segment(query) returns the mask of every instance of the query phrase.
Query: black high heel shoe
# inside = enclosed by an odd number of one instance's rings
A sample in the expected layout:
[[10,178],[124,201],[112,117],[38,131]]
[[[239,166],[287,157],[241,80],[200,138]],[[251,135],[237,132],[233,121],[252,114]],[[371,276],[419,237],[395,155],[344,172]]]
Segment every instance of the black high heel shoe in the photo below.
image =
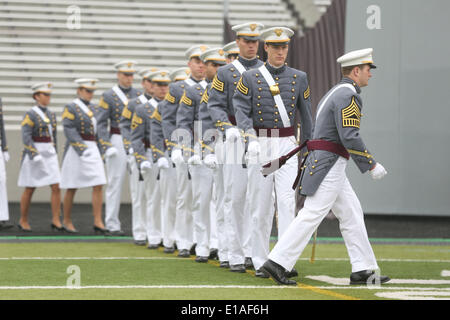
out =
[[56,225],[52,223],[51,226],[52,231],[57,231],[61,232],[64,231],[63,227],[61,226],[62,227],[57,227]]
[[109,230],[105,228],[101,228],[97,226],[94,225],[93,228],[96,234],[100,233],[101,234],[106,235],[110,235],[110,234]]
[[30,229],[26,229],[22,227],[20,223],[17,224],[19,225],[17,225],[20,231],[27,232],[32,232],[31,227]]
[[78,230],[74,229],[68,229],[63,223],[62,225],[62,229],[67,232],[70,233],[78,233]]

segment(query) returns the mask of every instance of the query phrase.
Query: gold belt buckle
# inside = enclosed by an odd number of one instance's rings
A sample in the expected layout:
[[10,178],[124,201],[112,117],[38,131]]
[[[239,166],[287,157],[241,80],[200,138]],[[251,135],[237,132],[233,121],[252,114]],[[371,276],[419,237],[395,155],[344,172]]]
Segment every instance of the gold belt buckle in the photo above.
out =
[[278,85],[273,85],[271,86],[270,87],[270,91],[273,97],[274,96],[279,95],[280,93],[280,91]]

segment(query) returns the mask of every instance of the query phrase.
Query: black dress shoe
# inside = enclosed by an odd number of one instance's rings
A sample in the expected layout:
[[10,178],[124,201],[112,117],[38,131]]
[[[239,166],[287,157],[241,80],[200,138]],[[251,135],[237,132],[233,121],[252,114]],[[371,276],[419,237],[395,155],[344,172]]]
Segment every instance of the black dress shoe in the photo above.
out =
[[265,278],[269,278],[270,276],[261,269],[259,269],[255,271],[255,275],[256,277]]
[[206,256],[197,256],[195,260],[197,262],[202,263],[206,263],[208,261],[208,257]]
[[61,232],[64,231],[63,227],[61,227],[63,226],[59,227],[52,223],[51,226],[52,231],[57,231]]
[[196,250],[196,243],[195,243],[191,246],[190,251],[190,255],[195,255],[196,253],[195,248]]
[[175,248],[173,246],[171,247],[164,247],[164,248],[163,252],[168,254],[173,253],[175,252]]
[[110,235],[109,234],[109,230],[105,228],[101,228],[97,226],[93,226],[93,228],[96,234]]
[[12,228],[14,225],[6,221],[0,221],[0,230],[6,230]]
[[114,236],[123,236],[125,235],[124,231],[120,230],[117,230],[113,231],[109,231],[109,235]]
[[62,228],[65,232],[66,232],[74,234],[74,233],[78,233],[78,230],[74,229],[71,229],[67,228],[63,223]]
[[177,256],[179,257],[186,258],[190,257],[190,251],[187,249],[184,249],[180,250]]
[[147,248],[150,249],[158,249],[160,246],[160,244],[148,244]]
[[365,285],[383,283],[387,282],[391,279],[389,277],[380,275],[378,277],[375,273],[375,271],[369,270],[362,270],[364,271],[355,272],[351,273],[350,280],[350,285],[357,285],[357,284],[361,285],[361,284]]
[[221,261],[219,265],[220,268],[230,268],[229,262],[227,261]]
[[297,277],[298,275],[298,273],[296,269],[294,268],[290,271],[286,272],[286,277],[289,278]]
[[20,231],[27,232],[32,232],[31,227],[30,229],[26,229],[21,226],[19,222],[18,225],[17,225]]
[[246,257],[245,260],[244,264],[246,269],[249,270],[253,270],[254,268],[254,267],[251,257]]
[[210,249],[210,254],[208,258],[211,260],[218,259],[218,249],[214,248]]
[[246,271],[244,264],[238,264],[234,265],[230,265],[230,271],[233,272],[241,273],[245,273]]
[[134,240],[134,244],[140,246],[145,246],[146,244],[146,240]]
[[293,280],[288,279],[286,276],[286,271],[283,267],[269,259],[265,262],[261,268],[261,270],[265,272],[271,276],[278,284],[285,285],[296,285],[297,283]]

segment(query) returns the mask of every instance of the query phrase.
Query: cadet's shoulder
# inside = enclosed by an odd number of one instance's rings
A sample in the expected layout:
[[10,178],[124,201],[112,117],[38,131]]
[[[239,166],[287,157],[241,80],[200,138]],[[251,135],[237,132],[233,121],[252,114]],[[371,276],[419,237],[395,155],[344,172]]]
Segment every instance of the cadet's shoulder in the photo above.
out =
[[136,97],[141,95],[142,93],[142,91],[138,89],[134,88],[131,88],[130,92],[132,96],[135,96]]
[[286,67],[286,74],[290,76],[292,75],[294,77],[299,79],[300,80],[307,80],[307,73],[301,70],[297,69],[287,66]]
[[69,109],[73,109],[77,106],[76,105],[74,102],[70,102],[66,104],[65,107]]

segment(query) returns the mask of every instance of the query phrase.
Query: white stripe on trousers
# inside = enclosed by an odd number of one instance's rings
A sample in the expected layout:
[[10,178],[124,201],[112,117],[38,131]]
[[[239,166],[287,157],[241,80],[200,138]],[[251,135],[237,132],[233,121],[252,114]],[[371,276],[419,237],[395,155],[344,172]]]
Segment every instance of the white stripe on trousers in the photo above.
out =
[[177,192],[176,221],[175,226],[177,237],[177,248],[180,250],[187,249],[189,250],[192,246],[194,242],[193,217],[193,211],[197,210],[192,206],[192,186],[191,181],[188,177],[188,165],[185,163],[181,163],[176,166],[177,186]]
[[376,259],[369,241],[364,222],[363,211],[359,201],[345,173],[347,162],[346,158],[340,157],[325,177],[315,194],[306,198],[304,205],[293,222],[289,225],[288,229],[278,241],[274,248],[269,255],[269,259],[281,265],[287,270],[291,270],[299,257],[308,243],[313,233],[331,209],[339,221],[340,230],[344,239],[352,266],[352,272],[356,272],[364,270],[374,270],[378,269]]
[[132,228],[132,234],[134,240],[146,240],[146,208],[145,204],[144,183],[143,181],[139,181],[139,172],[135,158],[133,155],[127,155],[129,167],[131,172],[129,176],[129,182],[131,198]]
[[[143,176],[144,182],[143,180],[144,191],[146,202],[146,230],[148,243],[155,245],[160,243],[162,239],[162,199],[160,189],[160,184],[157,178],[160,170],[155,163],[153,163],[151,169],[146,172]],[[147,154],[147,158],[151,160],[152,154],[148,150]]]
[[169,163],[169,168],[164,169],[160,169],[160,177],[159,184],[160,182],[161,204],[162,225],[162,229],[163,245],[166,247],[172,247],[174,244],[177,237],[175,226],[176,224],[176,206],[177,202],[176,197],[177,182],[176,175],[176,170],[173,166],[173,164],[169,157],[166,157]]

